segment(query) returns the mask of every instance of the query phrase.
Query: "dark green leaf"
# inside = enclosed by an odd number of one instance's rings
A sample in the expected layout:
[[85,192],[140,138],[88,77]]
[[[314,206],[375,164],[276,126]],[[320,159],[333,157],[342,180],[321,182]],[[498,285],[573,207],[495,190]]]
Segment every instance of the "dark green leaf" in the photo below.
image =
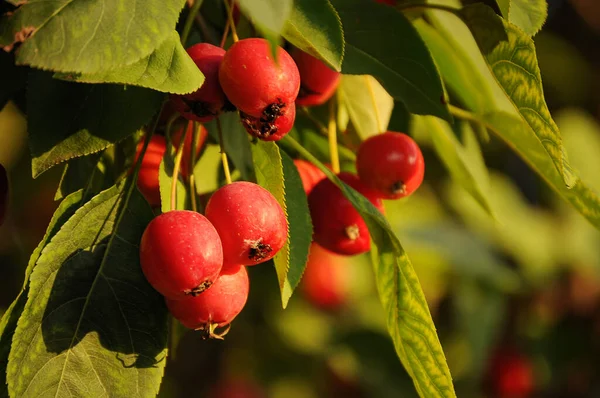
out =
[[0,46],[10,48],[13,44],[22,42],[17,53],[17,63],[30,65],[41,69],[65,72],[95,73],[114,69],[129,65],[147,56],[161,44],[175,27],[184,0],[157,0],[113,1],[109,3],[102,1],[61,0],[54,1],[35,0],[27,0],[10,16],[0,17]]
[[71,159],[66,165],[54,199],[59,200],[80,189],[83,189],[84,195],[84,200],[111,186],[115,183],[107,174],[107,166],[101,154],[94,154],[92,155]]
[[29,279],[35,265],[43,249],[50,240],[82,204],[83,194],[82,190],[71,194],[62,201],[52,217],[42,241],[38,245],[31,255],[25,274],[24,283],[22,289],[16,298],[10,306],[4,313],[0,322],[0,396],[4,396],[8,397],[8,387],[6,383],[6,373],[13,335],[17,327],[17,323],[26,304],[29,290]]
[[280,152],[279,147],[273,142],[258,141],[252,148],[255,171],[258,184],[269,190],[278,201],[285,212],[288,223],[288,238],[285,245],[274,258],[275,265],[280,287],[283,307],[285,308],[294,290],[300,281],[308,258],[308,252],[312,236],[312,225],[310,218],[307,201],[297,169],[290,158],[284,153]]
[[521,29],[525,33],[530,36],[535,35],[542,27],[547,18],[548,8],[547,0],[497,0],[498,5],[504,18]]
[[[238,112],[228,112],[219,116],[222,125],[224,146],[226,152],[236,169],[240,171],[242,180],[254,180],[254,169],[250,147],[249,136],[240,121]],[[212,121],[204,124],[212,138],[218,143],[218,131],[216,121]]]
[[390,12],[390,8],[370,0],[331,0],[341,18],[345,37],[345,51],[342,72],[346,74],[370,74],[378,80],[394,99],[402,101],[411,113],[435,115],[448,120],[451,119],[447,108],[444,103],[444,91],[441,79],[429,51],[413,26],[401,12]]
[[562,177],[567,187],[573,187],[577,181],[577,177],[570,168],[567,157],[558,128],[552,118],[544,99],[542,84],[533,41],[515,26],[506,22],[496,15],[491,8],[480,4],[464,7],[461,12],[466,22],[469,26],[495,77],[517,109],[519,114],[536,135],[548,153]]
[[236,0],[241,10],[252,22],[265,38],[269,40],[273,46],[278,45],[280,37],[284,28],[285,23],[291,14],[293,2],[292,0]]
[[[313,231],[307,199],[298,171],[292,160],[285,152],[281,152],[284,180],[284,185],[286,205],[286,209],[289,231],[289,238],[286,245],[282,250],[288,250],[287,261],[287,269],[283,272],[283,262],[276,258],[275,263],[280,283],[283,307],[285,308],[293,292],[297,287],[304,272],[308,257]],[[286,259],[282,255],[282,260]]]
[[291,14],[284,27],[283,35],[285,39],[301,50],[323,60],[331,67],[337,71],[341,70],[344,53],[344,36],[340,19],[337,13],[331,4],[329,0],[295,0]]
[[330,180],[336,184],[361,215],[367,224],[373,244],[371,251],[378,290],[386,315],[388,330],[394,343],[397,355],[414,382],[417,391],[421,397],[456,397],[448,366],[424,295],[417,276],[409,259],[386,219],[373,204],[362,195],[341,181],[326,167],[316,159],[310,159],[323,171]]
[[139,264],[139,241],[146,226],[152,217],[151,210],[139,193],[132,186],[132,178],[123,183],[99,194],[77,211],[62,227],[43,250],[31,275],[29,297],[13,339],[7,375],[11,396],[35,396],[47,394],[54,396],[155,396],[158,392],[166,355],[167,313],[163,299],[145,280]]
[[91,154],[102,150],[134,133],[152,117],[159,107],[163,98],[163,94],[143,88],[114,85],[79,84],[53,79],[49,73],[38,71],[31,71],[28,88],[29,143],[33,159],[33,176],[37,176],[51,167],[72,158]]
[[204,81],[204,76],[182,46],[179,35],[176,31],[173,31],[164,42],[149,55],[130,65],[108,71],[91,74],[57,73],[55,77],[72,81],[88,83],[114,83],[127,84],[144,87],[167,93],[182,94],[190,93],[198,89]]

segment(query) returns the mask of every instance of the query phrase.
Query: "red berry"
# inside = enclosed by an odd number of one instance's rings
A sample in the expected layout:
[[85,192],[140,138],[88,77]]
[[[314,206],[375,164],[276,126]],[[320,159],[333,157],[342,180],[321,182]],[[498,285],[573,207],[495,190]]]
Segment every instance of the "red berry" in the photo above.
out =
[[490,374],[492,378],[495,392],[499,397],[506,398],[524,398],[530,396],[534,388],[534,382],[533,367],[529,360],[515,349],[510,347],[506,348],[499,352],[492,358],[492,366]]
[[311,163],[307,161],[299,159],[295,159],[294,162],[298,171],[305,191],[308,196],[313,188],[322,180],[326,177],[324,173],[317,167]]
[[212,195],[206,207],[205,213],[220,235],[223,246],[224,260],[225,265],[237,264],[252,265],[264,262],[272,258],[283,246],[287,239],[288,227],[285,213],[273,195],[267,190],[256,184],[248,182],[234,182],[219,189]]
[[240,112],[241,120],[242,123],[249,134],[265,141],[277,141],[284,137],[292,128],[295,120],[296,110],[295,103],[292,102],[279,111],[279,115],[273,122],[269,122],[266,117],[256,118]]
[[142,237],[140,247],[140,259],[143,272],[150,284],[159,292],[168,298],[177,300],[190,296],[195,296],[207,289],[215,282],[221,270],[223,262],[223,252],[221,243],[218,233],[207,218],[198,213],[184,210],[166,212],[153,219],[146,228]]
[[190,94],[182,95],[172,95],[171,100],[175,108],[187,119],[204,122],[211,120],[221,112],[226,102],[226,98],[220,85],[218,75],[219,68],[226,51],[219,47],[206,43],[198,43],[188,48],[187,52],[205,76],[205,80],[201,87],[196,91]]
[[360,146],[358,150],[356,163],[358,174],[365,185],[378,192],[381,197],[387,199],[396,199],[410,195],[420,186],[423,180],[425,163],[420,148],[412,138],[406,134],[388,131],[371,137],[364,141]]
[[3,225],[4,219],[6,212],[8,201],[9,186],[8,177],[6,170],[2,164],[0,164],[0,225]]
[[224,57],[219,70],[219,79],[222,87],[230,102],[247,115],[257,118],[265,117],[268,122],[274,122],[282,110],[291,105],[295,100],[299,92],[300,80],[298,69],[293,59],[282,47],[277,48],[277,65],[273,59],[268,41],[260,38],[250,38],[241,40],[231,46]]
[[[191,153],[190,149],[192,144],[194,125],[193,123],[189,123],[187,127],[187,132],[185,141],[185,145],[180,168],[182,175],[186,178],[189,174],[189,170],[191,159]],[[196,149],[196,159],[197,161],[208,134],[208,132],[203,125],[199,125],[199,131]],[[180,128],[173,133],[172,138],[174,147],[178,148],[180,144],[184,129]]]
[[312,56],[298,49],[294,49],[291,54],[297,65],[299,70],[301,81],[301,86],[298,98],[296,100],[297,104],[306,106],[319,105],[327,101],[334,93],[338,85],[341,74],[333,70],[319,59]]
[[307,300],[317,307],[327,310],[335,310],[343,306],[346,301],[347,287],[347,270],[345,266],[345,258],[329,251],[315,243],[311,243],[309,258],[302,279],[302,292]]
[[[140,191],[151,207],[159,207],[161,203],[159,184],[159,167],[166,150],[166,141],[164,137],[159,135],[153,135],[142,160],[141,167],[138,175],[137,186]],[[139,143],[137,147],[134,165],[136,164],[144,144],[143,138]]]
[[[367,226],[358,212],[337,186],[328,179],[322,179],[313,189],[308,199],[314,230],[314,240],[326,249],[335,253],[345,255],[352,255],[367,252],[370,248],[370,238]],[[383,212],[382,202],[372,191],[365,187],[356,175],[342,171],[338,176],[341,180],[362,194]]]
[[210,288],[197,296],[179,300],[166,299],[167,306],[172,315],[188,328],[206,331],[210,337],[219,337],[213,334],[214,328],[226,326],[232,322],[245,306],[249,292],[249,280],[246,268],[238,265],[225,268]]

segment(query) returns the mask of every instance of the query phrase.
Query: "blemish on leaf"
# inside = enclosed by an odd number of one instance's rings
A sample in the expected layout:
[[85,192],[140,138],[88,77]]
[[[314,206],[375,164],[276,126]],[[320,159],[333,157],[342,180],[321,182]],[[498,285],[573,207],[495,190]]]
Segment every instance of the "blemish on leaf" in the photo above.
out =
[[9,52],[12,51],[15,45],[22,43],[26,40],[35,32],[36,28],[32,26],[26,26],[28,27],[24,27],[19,31],[15,33],[13,43],[12,43],[2,48],[5,52]]

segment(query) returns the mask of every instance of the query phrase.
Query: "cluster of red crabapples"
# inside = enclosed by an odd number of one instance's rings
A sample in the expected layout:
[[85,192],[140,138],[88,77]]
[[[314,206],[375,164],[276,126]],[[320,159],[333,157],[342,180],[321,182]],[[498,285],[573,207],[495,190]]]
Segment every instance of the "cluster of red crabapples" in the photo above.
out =
[[[301,160],[295,160],[308,199],[314,230],[313,242],[303,280],[303,290],[307,298],[318,307],[328,309],[336,309],[344,303],[346,277],[343,271],[343,256],[360,254],[370,250],[370,238],[367,225],[358,212],[338,187],[332,182],[314,164]],[[420,148],[413,139],[406,134],[388,131],[371,137],[364,141],[358,149],[356,164],[358,175],[347,172],[338,173],[338,178],[363,195],[379,210],[383,212],[382,199],[398,199],[412,194],[422,183],[424,176],[424,160]]]
[[188,48],[187,52],[205,76],[205,81],[199,89],[191,94],[170,96],[175,108],[181,115],[189,120],[204,122],[210,121],[224,111],[239,109],[240,120],[247,132],[253,136],[266,141],[275,141],[284,137],[291,129],[294,123],[296,114],[296,104],[305,106],[322,104],[332,96],[338,84],[340,73],[332,70],[319,60],[295,48],[291,55],[281,47],[277,47],[277,64],[273,59],[269,43],[263,38],[247,38],[234,43],[227,51],[208,43],[198,43]]

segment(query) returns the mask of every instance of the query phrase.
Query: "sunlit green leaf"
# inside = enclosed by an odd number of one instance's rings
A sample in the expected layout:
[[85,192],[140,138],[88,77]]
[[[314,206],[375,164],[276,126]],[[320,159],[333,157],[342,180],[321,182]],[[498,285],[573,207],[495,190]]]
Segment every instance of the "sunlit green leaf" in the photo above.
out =
[[566,186],[571,187],[577,183],[577,177],[570,168],[558,129],[551,116],[544,99],[542,84],[533,41],[515,26],[506,22],[496,15],[491,8],[480,4],[464,7],[461,12],[470,28],[494,75],[519,112],[519,114],[536,135],[553,161],[563,179]]
[[131,1],[115,0],[108,3],[103,1],[61,0],[54,1],[36,0],[27,0],[12,15],[0,17],[0,46],[10,48],[13,44],[22,42],[17,52],[17,63],[30,65],[41,69],[65,72],[97,73],[129,65],[147,56],[163,42],[174,29],[185,0],[137,0]]
[[163,92],[178,94],[185,94],[190,93],[198,89],[204,81],[204,76],[182,46],[179,35],[176,31],[173,31],[164,42],[149,55],[132,64],[120,68],[92,74],[57,73],[55,77],[71,81],[90,83],[115,83],[126,84],[144,87]]
[[298,48],[326,62],[331,67],[340,72],[344,53],[344,37],[341,22],[337,13],[331,4],[329,0],[295,0],[290,17],[286,22],[283,33],[284,38]]
[[37,396],[47,394],[54,396],[155,396],[158,392],[165,362],[167,329],[167,314],[163,297],[148,284],[142,273],[139,261],[139,242],[144,229],[153,216],[151,210],[139,193],[131,187],[130,183],[123,183],[99,194],[75,212],[43,249],[31,274],[28,300],[17,326],[9,358],[7,377],[11,396]]
[[377,81],[372,76],[364,75],[343,75],[337,90],[338,100],[339,105],[345,108],[354,127],[359,135],[363,140],[373,135],[386,131],[389,123],[394,105],[394,100]]
[[498,5],[504,18],[521,29],[525,33],[530,36],[535,35],[542,27],[547,18],[548,8],[547,0],[497,0]]
[[263,36],[269,40],[272,46],[279,44],[279,38],[283,31],[286,22],[291,15],[293,4],[293,0],[237,0],[237,3],[242,11],[253,23]]
[[14,333],[17,327],[17,323],[26,304],[29,290],[29,279],[35,265],[42,251],[46,245],[62,226],[82,204],[83,195],[83,191],[77,191],[68,196],[62,201],[52,217],[42,241],[38,245],[32,254],[25,272],[25,276],[23,286],[16,298],[10,306],[4,313],[0,322],[0,396],[4,397],[8,397],[8,388],[6,378],[6,374],[8,359]]
[[297,169],[291,160],[285,153],[281,153],[278,146],[272,142],[258,141],[252,148],[256,177],[259,184],[271,192],[285,211],[288,222],[288,238],[285,245],[274,257],[274,261],[280,287],[283,307],[285,308],[294,290],[300,281],[308,258],[308,253],[312,235],[312,225],[310,218],[307,201]]

